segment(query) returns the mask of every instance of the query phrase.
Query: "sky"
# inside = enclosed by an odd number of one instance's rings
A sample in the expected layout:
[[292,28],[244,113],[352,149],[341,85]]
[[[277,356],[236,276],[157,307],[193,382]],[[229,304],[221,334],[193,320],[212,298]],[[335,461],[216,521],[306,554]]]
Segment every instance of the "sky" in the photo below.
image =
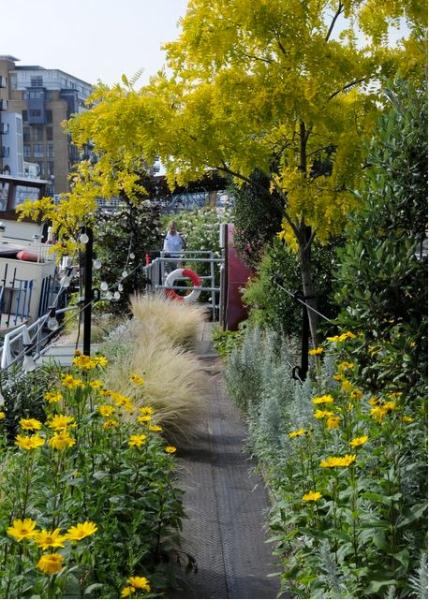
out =
[[162,67],[165,55],[161,50],[161,45],[178,37],[178,21],[185,13],[187,0],[0,0],[0,55],[11,55],[20,59],[20,65],[38,65],[48,68],[57,68],[92,84],[100,80],[109,85],[119,81],[123,73],[130,77],[143,68],[142,84]]

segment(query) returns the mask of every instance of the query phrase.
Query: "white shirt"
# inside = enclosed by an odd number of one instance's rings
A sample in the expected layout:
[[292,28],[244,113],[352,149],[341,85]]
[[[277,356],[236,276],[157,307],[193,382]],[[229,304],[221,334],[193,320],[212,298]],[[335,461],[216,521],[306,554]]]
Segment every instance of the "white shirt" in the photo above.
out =
[[176,255],[182,251],[183,247],[183,241],[180,235],[177,233],[173,236],[169,231],[166,236],[165,235],[163,250],[173,255]]

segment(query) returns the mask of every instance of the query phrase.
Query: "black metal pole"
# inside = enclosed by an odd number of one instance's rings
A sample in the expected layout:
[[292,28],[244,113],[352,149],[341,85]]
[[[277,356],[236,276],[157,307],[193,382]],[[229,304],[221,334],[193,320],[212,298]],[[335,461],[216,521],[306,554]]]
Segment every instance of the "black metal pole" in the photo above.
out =
[[309,338],[310,331],[309,327],[309,323],[307,307],[303,305],[302,337],[301,354],[301,361],[300,376],[302,381],[306,380],[308,370],[308,366]]
[[92,282],[93,248],[93,233],[91,228],[86,227],[81,231],[88,236],[88,240],[86,244],[85,251],[81,253],[81,263],[80,267],[81,273],[81,288],[83,300],[83,354],[90,356],[91,348],[91,328],[92,306],[93,295]]

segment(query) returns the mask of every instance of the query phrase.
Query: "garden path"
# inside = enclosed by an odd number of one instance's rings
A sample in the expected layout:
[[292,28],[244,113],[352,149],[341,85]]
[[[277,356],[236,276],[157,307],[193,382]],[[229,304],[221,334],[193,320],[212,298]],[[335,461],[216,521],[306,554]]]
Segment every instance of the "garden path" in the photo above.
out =
[[183,548],[197,560],[198,572],[188,577],[189,587],[180,597],[195,598],[276,598],[279,590],[279,579],[275,577],[269,578],[269,574],[279,570],[272,556],[272,547],[265,542],[267,535],[264,515],[268,508],[266,492],[261,478],[252,472],[253,463],[245,448],[246,428],[238,411],[226,394],[222,374],[222,362],[214,354],[209,342],[210,327],[206,327],[200,344],[199,353],[207,368],[210,387],[207,397],[204,416],[200,424],[197,438],[189,441],[187,446],[181,448],[178,456],[182,471],[182,485],[185,490],[185,508],[188,518],[184,521]]

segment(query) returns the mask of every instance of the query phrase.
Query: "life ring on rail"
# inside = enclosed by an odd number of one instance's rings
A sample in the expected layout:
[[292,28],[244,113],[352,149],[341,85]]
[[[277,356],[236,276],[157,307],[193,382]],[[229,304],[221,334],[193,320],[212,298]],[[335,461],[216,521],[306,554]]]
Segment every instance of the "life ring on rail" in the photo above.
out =
[[[200,295],[202,280],[196,273],[189,269],[178,268],[171,272],[167,277],[165,281],[165,295],[171,299],[187,303],[192,303],[196,301]],[[174,285],[177,278],[187,278],[191,280],[194,286],[194,287],[191,293],[185,296],[181,296],[172,289],[168,288]]]

